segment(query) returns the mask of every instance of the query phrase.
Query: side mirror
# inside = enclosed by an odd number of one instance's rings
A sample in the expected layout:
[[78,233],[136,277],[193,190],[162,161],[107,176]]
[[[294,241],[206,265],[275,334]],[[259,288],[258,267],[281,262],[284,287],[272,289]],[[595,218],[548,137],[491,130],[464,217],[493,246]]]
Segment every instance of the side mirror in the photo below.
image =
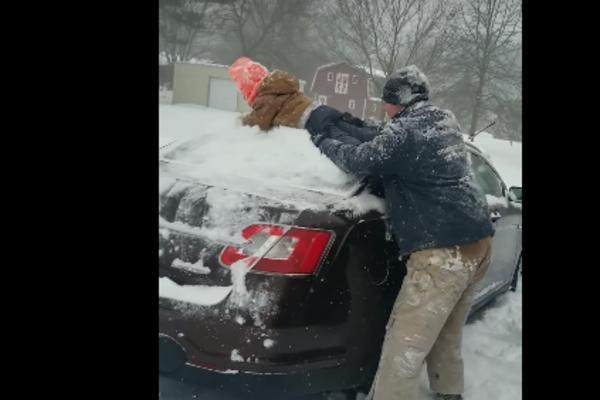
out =
[[518,187],[514,186],[509,188],[509,199],[514,202],[521,203],[522,203],[522,187]]

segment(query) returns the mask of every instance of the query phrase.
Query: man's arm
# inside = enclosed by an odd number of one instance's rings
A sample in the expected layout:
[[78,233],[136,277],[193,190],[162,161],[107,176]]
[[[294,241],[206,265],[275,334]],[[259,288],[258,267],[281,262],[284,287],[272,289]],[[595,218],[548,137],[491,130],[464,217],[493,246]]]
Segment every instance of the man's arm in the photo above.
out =
[[372,128],[376,130],[381,130],[385,124],[385,122],[381,121],[370,120],[370,119],[363,120],[359,118],[355,117],[349,113],[345,112],[342,116],[342,120],[352,125],[355,125],[359,127],[363,127]]
[[313,141],[317,147],[341,169],[346,172],[356,175],[380,175],[388,173],[400,173],[403,148],[407,137],[407,132],[403,130],[395,132],[388,128],[384,130],[372,140],[358,144],[354,143],[348,143],[329,137],[339,135],[340,130],[334,125],[329,125],[323,133],[311,133]]
[[368,126],[364,126],[360,127],[356,125],[347,123],[343,119],[334,123],[337,127],[348,135],[353,137],[357,139],[361,142],[366,142],[372,140],[382,132],[375,127]]
[[377,135],[381,134],[380,126],[367,125],[361,120],[352,116],[347,113],[343,113],[331,107],[314,105],[312,108],[307,109],[306,121],[301,127],[306,128],[312,134],[325,134],[329,125],[334,125],[342,132],[346,135],[357,139],[361,142],[365,142],[374,139]]

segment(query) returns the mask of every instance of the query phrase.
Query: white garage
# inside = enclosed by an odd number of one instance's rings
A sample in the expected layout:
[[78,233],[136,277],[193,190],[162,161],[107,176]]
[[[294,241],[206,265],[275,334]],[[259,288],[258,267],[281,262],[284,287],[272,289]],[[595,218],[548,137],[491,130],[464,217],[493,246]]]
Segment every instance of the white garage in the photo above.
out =
[[250,110],[242,97],[238,92],[234,84],[230,79],[229,75],[228,66],[223,65],[209,64],[176,63],[174,69],[173,104],[195,104],[230,111],[235,111],[244,113]]
[[237,90],[233,82],[229,79],[210,77],[209,80],[209,86],[208,107],[231,111],[237,111]]

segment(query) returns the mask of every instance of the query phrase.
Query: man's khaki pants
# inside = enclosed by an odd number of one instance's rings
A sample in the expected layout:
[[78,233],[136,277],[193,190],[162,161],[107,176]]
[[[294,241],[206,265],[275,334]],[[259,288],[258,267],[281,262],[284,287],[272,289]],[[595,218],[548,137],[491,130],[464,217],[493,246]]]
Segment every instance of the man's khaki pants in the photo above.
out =
[[462,394],[464,388],[463,365],[461,353],[462,331],[471,307],[475,287],[484,275],[490,263],[491,237],[471,244],[450,248],[419,251],[412,254],[407,263],[407,273],[390,316],[378,369],[368,399],[379,400],[417,400],[420,372],[426,360],[430,386],[433,392],[444,394]]

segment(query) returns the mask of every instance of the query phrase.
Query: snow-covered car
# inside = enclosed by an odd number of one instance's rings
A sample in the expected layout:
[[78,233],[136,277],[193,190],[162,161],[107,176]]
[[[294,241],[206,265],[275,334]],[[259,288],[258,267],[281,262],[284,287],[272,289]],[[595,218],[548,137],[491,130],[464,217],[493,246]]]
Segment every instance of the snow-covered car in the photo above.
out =
[[[313,146],[306,132],[282,127],[266,134],[255,128],[241,127],[235,114],[196,108],[162,108],[165,113],[161,134],[180,128],[184,119],[194,126],[191,140],[161,140],[159,204],[159,374],[220,389],[253,394],[297,394],[357,388],[366,391],[375,373],[385,329],[386,322],[406,271],[404,261],[398,259],[398,249],[386,227],[384,205],[375,181],[345,175]],[[474,311],[515,284],[521,253],[521,205],[512,201],[503,180],[477,147],[469,145],[475,179],[487,196],[495,229],[491,266],[475,297]]]

